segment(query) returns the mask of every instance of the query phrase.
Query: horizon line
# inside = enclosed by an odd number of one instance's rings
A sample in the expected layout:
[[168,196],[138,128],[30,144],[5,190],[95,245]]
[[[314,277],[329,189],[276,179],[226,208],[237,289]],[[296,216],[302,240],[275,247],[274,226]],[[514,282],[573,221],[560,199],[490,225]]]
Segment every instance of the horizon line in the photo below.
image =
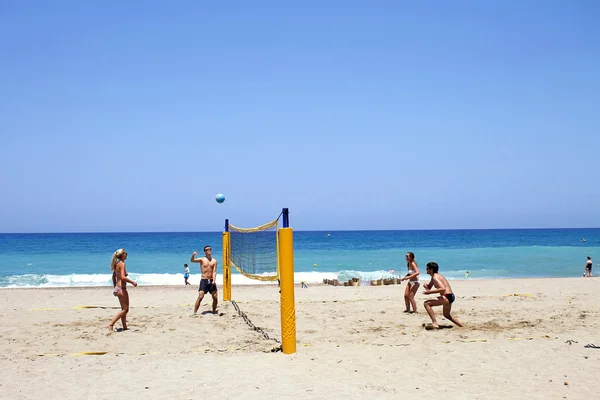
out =
[[[324,230],[293,230],[296,232],[322,232],[326,233],[337,232],[391,232],[402,231],[406,232],[417,231],[490,231],[513,230],[581,230],[600,229],[600,227],[567,227],[537,228],[532,228],[449,228],[443,229],[439,228],[421,229],[346,229]],[[174,233],[221,233],[224,231],[111,231],[70,231],[66,232],[0,232],[0,235],[17,235],[21,234],[25,235],[32,234],[155,234]]]

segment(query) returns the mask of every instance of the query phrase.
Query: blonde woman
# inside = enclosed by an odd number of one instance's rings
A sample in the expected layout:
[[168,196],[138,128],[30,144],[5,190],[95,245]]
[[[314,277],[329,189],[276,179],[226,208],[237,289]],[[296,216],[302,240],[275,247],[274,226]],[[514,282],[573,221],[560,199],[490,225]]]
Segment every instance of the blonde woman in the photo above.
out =
[[129,310],[129,296],[127,290],[127,283],[129,283],[136,287],[137,283],[127,277],[127,273],[125,263],[126,258],[127,260],[127,252],[123,249],[119,249],[113,254],[111,262],[112,279],[114,288],[113,293],[114,296],[118,297],[122,309],[116,315],[107,326],[108,330],[112,332],[114,329],[114,324],[120,319],[122,323],[122,330],[127,330],[126,316]]
[[[406,308],[405,313],[413,313],[417,313],[415,295],[420,285],[418,276],[421,275],[417,264],[415,260],[415,255],[411,252],[407,252],[405,256],[406,261],[407,265],[407,272],[406,276],[401,279],[401,281],[408,280],[408,284],[406,287],[404,296]],[[409,309],[412,304],[412,312]]]

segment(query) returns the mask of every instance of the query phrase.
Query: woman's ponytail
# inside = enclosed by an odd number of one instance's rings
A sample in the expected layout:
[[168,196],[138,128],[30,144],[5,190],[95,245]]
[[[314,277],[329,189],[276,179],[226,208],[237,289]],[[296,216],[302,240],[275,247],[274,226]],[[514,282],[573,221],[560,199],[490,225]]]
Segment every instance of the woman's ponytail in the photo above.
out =
[[115,267],[123,253],[125,252],[124,249],[118,249],[118,250],[114,252],[112,257],[110,267],[111,271],[115,271]]

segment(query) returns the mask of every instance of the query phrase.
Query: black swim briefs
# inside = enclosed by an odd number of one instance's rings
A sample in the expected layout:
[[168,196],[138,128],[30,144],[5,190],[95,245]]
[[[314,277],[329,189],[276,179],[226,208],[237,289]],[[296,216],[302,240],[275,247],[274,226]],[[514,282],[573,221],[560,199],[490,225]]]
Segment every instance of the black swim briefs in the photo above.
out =
[[205,293],[212,293],[217,291],[217,287],[215,283],[212,282],[212,280],[206,279],[201,279],[199,287],[199,291],[203,291]]
[[450,304],[452,304],[455,300],[455,295],[453,294],[445,294],[444,296],[448,299]]

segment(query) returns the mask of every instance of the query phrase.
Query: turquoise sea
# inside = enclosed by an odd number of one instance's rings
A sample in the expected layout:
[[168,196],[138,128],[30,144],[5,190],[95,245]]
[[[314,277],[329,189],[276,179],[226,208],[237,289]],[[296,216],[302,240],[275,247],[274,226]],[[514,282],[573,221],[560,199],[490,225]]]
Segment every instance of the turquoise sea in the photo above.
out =
[[[325,278],[345,280],[355,276],[368,279],[405,274],[404,254],[408,251],[414,252],[418,263],[422,269],[429,260],[438,262],[441,272],[451,279],[463,279],[467,270],[471,279],[546,277],[577,277],[582,275],[587,255],[592,257],[595,273],[600,261],[600,228],[587,229],[446,230],[400,231],[294,231],[295,280],[319,283]],[[200,232],[196,233],[82,233],[60,234],[0,234],[0,288],[30,287],[110,286],[111,278],[109,264],[113,252],[120,247],[128,251],[127,267],[131,276],[141,285],[183,285],[183,264],[188,263],[191,253],[197,250],[201,255],[203,246],[207,244],[213,246],[213,256],[222,263],[221,232]],[[233,284],[260,284],[244,277],[234,271]],[[192,285],[199,282],[198,264],[190,264]],[[218,281],[222,282],[220,265]]]

